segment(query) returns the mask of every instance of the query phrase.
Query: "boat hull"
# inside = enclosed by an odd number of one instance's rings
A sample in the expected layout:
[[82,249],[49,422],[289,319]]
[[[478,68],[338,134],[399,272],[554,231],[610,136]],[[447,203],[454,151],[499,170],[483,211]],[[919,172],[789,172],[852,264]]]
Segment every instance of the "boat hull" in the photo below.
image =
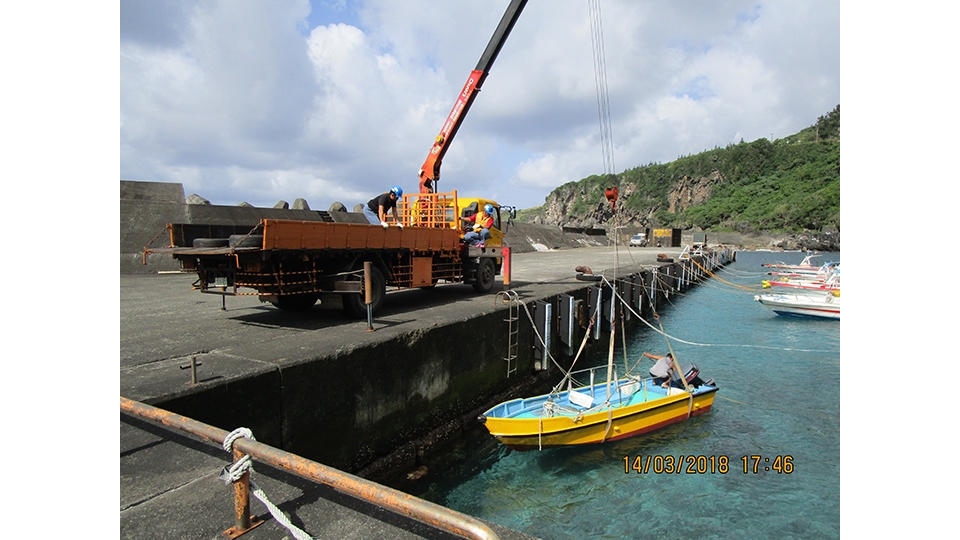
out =
[[509,413],[511,408],[537,411],[538,403],[545,401],[547,396],[506,402],[488,411],[482,418],[490,434],[504,444],[516,450],[525,450],[587,444],[595,444],[623,439],[651,432],[667,426],[710,411],[718,388],[714,386],[702,386],[692,394],[673,388],[671,395],[657,395],[652,388],[645,394],[638,393],[635,399],[625,405],[606,408],[595,412],[549,416],[537,416],[529,413],[518,415]]
[[785,316],[840,320],[840,305],[839,298],[828,295],[823,298],[800,295],[786,295],[774,294],[756,296],[755,300],[772,309],[778,315]]

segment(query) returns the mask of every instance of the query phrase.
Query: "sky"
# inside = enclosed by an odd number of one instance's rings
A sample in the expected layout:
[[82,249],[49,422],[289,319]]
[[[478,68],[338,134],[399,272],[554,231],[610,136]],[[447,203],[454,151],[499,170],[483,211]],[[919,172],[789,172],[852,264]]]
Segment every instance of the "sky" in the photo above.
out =
[[[214,204],[233,205],[243,202],[265,207],[303,197],[312,209],[325,210],[336,200],[351,208],[398,184],[409,194],[418,190],[417,174],[467,78],[476,65],[510,1],[506,0],[230,1],[122,0],[119,5],[119,135],[120,179],[179,183]],[[612,168],[603,155],[588,0],[531,0],[526,6],[443,160],[439,190],[489,198],[521,209],[541,205],[553,188],[591,175],[624,170],[757,138],[781,138],[809,126],[840,103],[840,1],[727,0],[717,2],[608,0],[599,2],[613,155]]]

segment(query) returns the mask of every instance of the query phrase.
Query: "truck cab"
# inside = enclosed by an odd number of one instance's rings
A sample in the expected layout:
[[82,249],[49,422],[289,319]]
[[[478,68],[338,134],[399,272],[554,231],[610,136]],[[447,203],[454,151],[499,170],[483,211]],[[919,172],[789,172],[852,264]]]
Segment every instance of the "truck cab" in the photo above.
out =
[[[485,243],[486,247],[502,247],[504,233],[501,221],[500,206],[494,201],[488,199],[476,198],[464,198],[458,200],[458,214],[461,219],[470,217],[478,213],[485,205],[489,204],[494,207],[493,220],[493,226],[489,229],[490,233],[490,237]],[[471,222],[461,222],[461,239],[464,232],[470,231]]]
[[[495,201],[483,198],[459,198],[456,191],[446,193],[421,193],[410,195],[404,195],[398,205],[399,219],[405,226],[458,229],[462,241],[464,233],[471,230],[472,225],[463,219],[475,214],[488,204],[494,207],[493,218],[494,222],[490,230],[490,238],[486,243],[486,247],[499,248],[503,246],[504,226],[501,215],[501,206]],[[387,222],[393,224],[393,217],[388,215]]]

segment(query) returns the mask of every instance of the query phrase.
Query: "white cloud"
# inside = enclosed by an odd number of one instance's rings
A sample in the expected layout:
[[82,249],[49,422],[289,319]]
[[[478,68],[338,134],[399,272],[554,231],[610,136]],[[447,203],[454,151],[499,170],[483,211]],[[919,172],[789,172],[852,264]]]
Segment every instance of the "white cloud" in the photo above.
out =
[[[142,1],[121,1],[120,79],[120,174],[123,179],[179,181],[216,204],[234,204],[243,200],[262,207],[303,196],[315,208],[324,209],[337,200],[351,207],[398,183],[410,192],[417,189],[416,174],[467,76],[475,66],[508,1],[467,0],[452,2],[369,0],[358,10],[319,4],[314,17],[343,15],[305,30],[311,6],[303,0],[272,2],[163,3],[142,14]],[[808,126],[839,103],[839,1],[801,3],[729,1],[707,3],[609,1],[602,4],[605,58],[617,171],[746,139],[787,135]],[[588,9],[584,1],[529,2],[444,159],[440,189],[497,197],[502,204],[538,206],[554,186],[603,172]]]

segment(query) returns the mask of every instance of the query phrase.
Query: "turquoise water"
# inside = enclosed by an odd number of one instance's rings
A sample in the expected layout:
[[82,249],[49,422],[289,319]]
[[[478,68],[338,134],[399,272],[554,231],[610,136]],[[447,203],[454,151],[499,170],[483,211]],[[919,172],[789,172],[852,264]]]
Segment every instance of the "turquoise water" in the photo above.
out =
[[[713,278],[660,306],[660,320],[680,361],[699,364],[703,378],[715,377],[720,389],[711,412],[645,436],[605,444],[518,453],[499,444],[481,427],[465,434],[442,463],[428,464],[430,472],[419,484],[403,487],[406,491],[464,513],[545,539],[576,538],[838,538],[840,529],[840,322],[778,316],[752,299],[765,273],[759,264],[770,262],[800,263],[803,253],[739,252],[736,260]],[[635,329],[627,339],[627,356],[633,360],[645,350],[660,355],[668,351],[665,337],[646,329]],[[667,473],[668,456],[694,456],[694,467],[686,457],[680,473]],[[648,471],[640,474],[631,468],[637,456],[652,458]],[[818,262],[839,261],[839,253],[827,253]],[[606,356],[589,359],[588,366],[606,363]],[[614,357],[622,367],[624,352],[618,348]]]

